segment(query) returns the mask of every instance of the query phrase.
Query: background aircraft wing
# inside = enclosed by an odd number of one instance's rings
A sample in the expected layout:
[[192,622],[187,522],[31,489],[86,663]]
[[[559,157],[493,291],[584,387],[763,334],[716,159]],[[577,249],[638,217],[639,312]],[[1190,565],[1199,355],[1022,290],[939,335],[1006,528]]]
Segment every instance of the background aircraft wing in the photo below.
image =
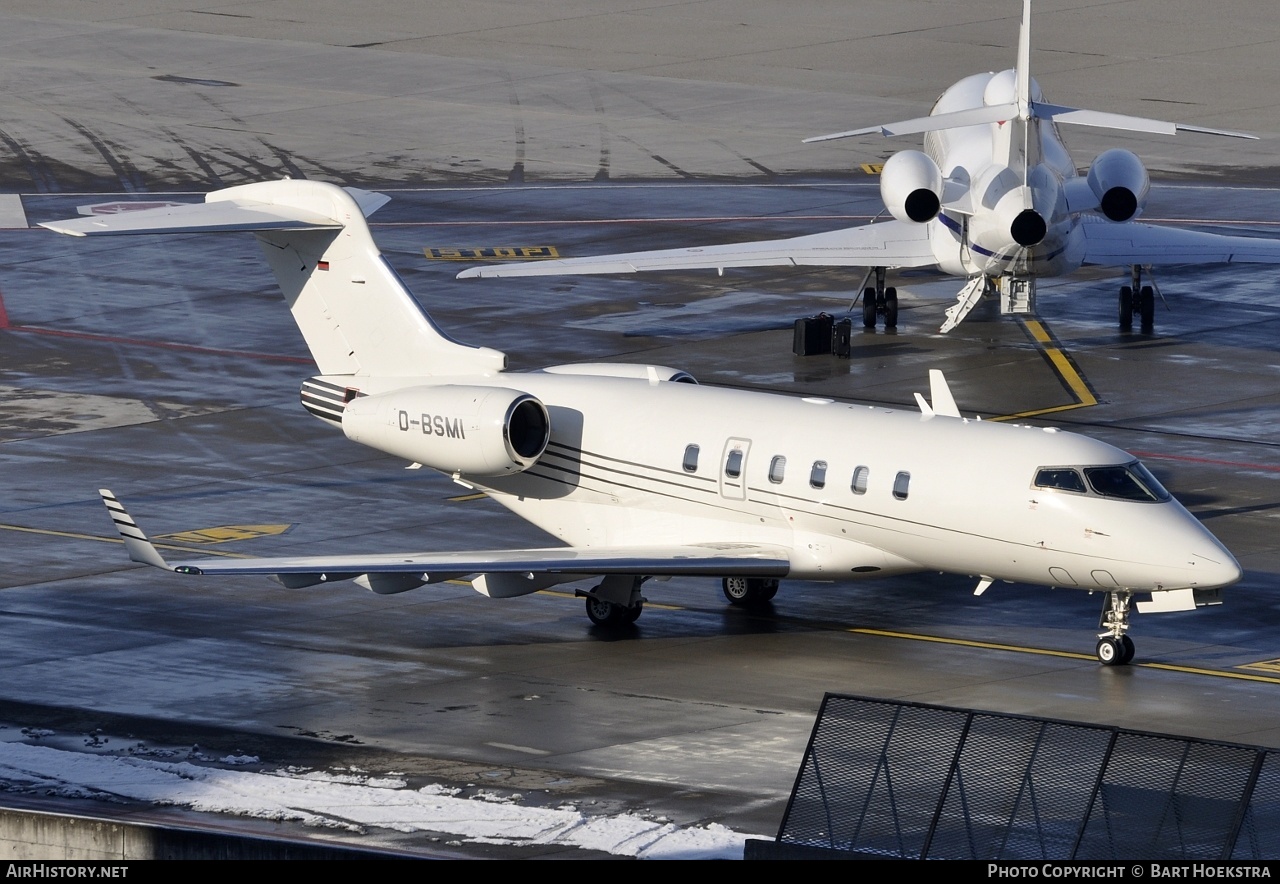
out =
[[652,251],[474,267],[458,274],[459,278],[622,273],[682,269],[716,269],[784,265],[879,267],[892,268],[930,266],[936,263],[929,241],[929,225],[890,221],[786,239],[749,242],[714,246]]
[[1086,222],[1082,226],[1086,242],[1084,264],[1120,266],[1139,264],[1274,263],[1280,263],[1280,239],[1221,235],[1139,223],[1112,223],[1099,220]]

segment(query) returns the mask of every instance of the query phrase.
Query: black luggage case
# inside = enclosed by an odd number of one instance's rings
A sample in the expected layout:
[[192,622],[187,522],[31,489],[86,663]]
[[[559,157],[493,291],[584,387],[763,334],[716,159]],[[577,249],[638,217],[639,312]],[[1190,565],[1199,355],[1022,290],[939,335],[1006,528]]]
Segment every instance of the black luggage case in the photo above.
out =
[[796,320],[794,331],[793,351],[796,356],[820,355],[831,352],[833,318],[828,314],[822,313],[815,316]]
[[832,332],[831,349],[836,358],[849,359],[851,354],[852,321],[848,317],[834,322]]

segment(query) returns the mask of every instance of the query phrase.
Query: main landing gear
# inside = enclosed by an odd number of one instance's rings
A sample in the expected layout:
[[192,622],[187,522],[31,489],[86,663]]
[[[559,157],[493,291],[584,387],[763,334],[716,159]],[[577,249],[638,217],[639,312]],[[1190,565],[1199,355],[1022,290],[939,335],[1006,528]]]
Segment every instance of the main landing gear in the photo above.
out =
[[577,595],[585,597],[586,613],[594,625],[607,629],[616,629],[633,625],[642,614],[644,602],[640,588],[647,578],[622,575],[610,575],[589,591],[578,590]]
[[1142,285],[1142,265],[1131,265],[1131,284],[1122,286],[1119,291],[1119,326],[1122,331],[1131,331],[1133,324],[1133,320],[1136,315],[1140,322],[1140,329],[1144,334],[1153,331],[1155,290],[1153,285]]
[[875,287],[866,287],[863,291],[863,324],[865,328],[875,328],[878,316],[883,317],[883,324],[886,329],[897,327],[898,305],[896,287],[885,287],[886,271],[884,267],[876,267],[871,269],[875,277]]
[[775,579],[736,577],[725,577],[722,583],[723,592],[727,600],[734,605],[746,607],[753,607],[761,605],[773,599],[778,590],[779,581]]
[[1106,594],[1099,623],[1100,633],[1095,652],[1100,663],[1109,666],[1129,664],[1136,653],[1134,643],[1127,633],[1132,592],[1117,590]]

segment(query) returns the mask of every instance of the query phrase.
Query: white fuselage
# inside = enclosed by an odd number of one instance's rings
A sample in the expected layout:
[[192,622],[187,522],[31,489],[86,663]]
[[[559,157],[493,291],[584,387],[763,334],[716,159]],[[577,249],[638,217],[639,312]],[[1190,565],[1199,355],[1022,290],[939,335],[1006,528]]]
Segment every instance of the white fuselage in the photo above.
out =
[[[1043,585],[1101,589],[1153,590],[1224,585],[1238,579],[1240,570],[1229,552],[1176,501],[1140,502],[1034,487],[1038,468],[1130,464],[1135,458],[1114,447],[1071,433],[835,402],[670,382],[533,372],[490,376],[483,383],[530,393],[547,406],[552,434],[545,454],[526,471],[495,478],[460,476],[519,515],[573,547],[620,547],[742,542],[774,545],[792,550],[791,578],[844,580],[931,569]],[[451,382],[449,378],[368,380],[367,393]],[[853,488],[858,468],[865,468],[865,490]],[[826,464],[818,486],[815,465]]]
[[[1068,211],[1063,184],[1078,174],[1053,122],[1033,119],[1025,123],[1025,144],[1022,135],[1024,125],[1014,121],[927,132],[924,141],[925,151],[937,164],[944,178],[968,181],[973,207],[972,216],[944,209],[929,223],[931,243],[939,268],[957,276],[1016,274],[1020,276],[1061,275],[1078,269],[1083,262],[1084,240],[1079,218]],[[970,75],[944,91],[930,112],[935,115],[1005,103],[1014,95],[1014,71]],[[1009,235],[1009,220],[1022,209],[1032,209],[1044,219],[1047,231],[1041,242],[1024,248]],[[1024,149],[1029,163],[1026,187],[1021,186],[1021,168]],[[1038,85],[1031,81],[1032,100],[1042,101]]]

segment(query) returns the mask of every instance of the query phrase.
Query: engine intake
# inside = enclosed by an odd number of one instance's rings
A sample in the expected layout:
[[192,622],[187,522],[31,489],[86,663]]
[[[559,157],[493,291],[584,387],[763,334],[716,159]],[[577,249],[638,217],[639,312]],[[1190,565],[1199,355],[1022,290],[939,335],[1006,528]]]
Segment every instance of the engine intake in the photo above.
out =
[[896,219],[905,222],[924,223],[936,217],[940,211],[943,191],[943,180],[941,172],[933,159],[921,151],[905,150],[894,154],[885,164],[881,174],[880,189],[885,206]]
[[415,387],[354,399],[342,414],[342,429],[348,438],[378,450],[414,461],[443,472],[482,476],[506,475],[526,470],[540,458],[549,443],[550,422],[547,410],[537,398],[517,390],[480,386],[446,385]]

